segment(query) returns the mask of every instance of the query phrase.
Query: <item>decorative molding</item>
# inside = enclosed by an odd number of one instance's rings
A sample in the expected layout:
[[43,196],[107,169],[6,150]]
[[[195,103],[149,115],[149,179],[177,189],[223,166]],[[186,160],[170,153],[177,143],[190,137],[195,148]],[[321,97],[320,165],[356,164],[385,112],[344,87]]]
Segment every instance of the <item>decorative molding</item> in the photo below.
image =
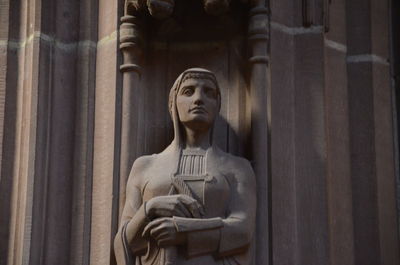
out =
[[133,71],[141,74],[141,68],[139,64],[140,57],[142,53],[142,46],[143,40],[140,28],[140,19],[136,16],[130,15],[126,15],[121,18],[122,23],[120,27],[120,48],[122,52],[124,61],[120,68],[122,72]]
[[255,6],[257,7],[252,8],[249,13],[250,18],[249,19],[249,37],[251,37],[255,35],[264,35],[268,36],[269,32],[268,10],[266,7],[259,6]]
[[324,41],[325,46],[338,51],[345,53],[347,52],[347,46],[341,43],[330,40],[325,38]]
[[[176,0],[126,0],[125,5],[125,15],[134,14],[138,14],[144,12],[148,12],[152,16],[157,19],[163,20],[171,17],[174,11],[176,3],[175,4]],[[225,14],[229,11],[230,7],[231,0],[197,0],[202,2],[204,10],[207,14],[214,16],[220,16]],[[241,0],[241,2],[248,2],[248,0]]]
[[66,51],[70,51],[75,49],[78,47],[87,47],[95,49],[97,47],[97,43],[93,41],[89,40],[82,40],[75,42],[64,42],[52,36],[39,31],[35,31],[29,36],[25,39],[19,41],[10,39],[11,40],[0,40],[0,47],[7,47],[13,50],[21,49],[25,47],[36,40],[39,40],[49,44],[53,45],[58,48]]
[[347,56],[346,61],[349,63],[363,63],[368,62],[377,63],[385,65],[389,65],[389,63],[388,59],[374,54],[360,54],[358,55],[353,55]]
[[291,35],[311,34],[319,34],[323,33],[323,29],[324,30],[322,26],[318,26],[304,27],[289,27],[283,24],[282,24],[275,22],[271,22],[271,28]]
[[267,56],[254,56],[249,59],[249,61],[250,63],[255,64],[259,63],[264,64],[268,64],[269,60],[269,57]]

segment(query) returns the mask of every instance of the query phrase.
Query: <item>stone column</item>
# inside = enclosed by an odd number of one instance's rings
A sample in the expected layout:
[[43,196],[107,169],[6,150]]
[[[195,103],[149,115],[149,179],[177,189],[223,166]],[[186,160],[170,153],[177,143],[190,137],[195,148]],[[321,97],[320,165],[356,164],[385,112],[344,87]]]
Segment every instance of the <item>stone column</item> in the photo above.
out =
[[118,38],[119,19],[123,9],[123,5],[122,1],[99,0],[98,35],[96,66],[95,110],[94,129],[94,144],[92,197],[91,220],[90,257],[90,264],[109,264],[114,258],[112,252],[113,238],[116,232],[118,219],[119,169],[119,148],[120,122],[116,113],[120,107],[120,98],[117,96],[121,94],[122,82],[122,77],[119,71],[120,61]]
[[395,264],[399,262],[398,240],[395,198],[395,169],[393,144],[392,103],[393,97],[390,82],[388,20],[389,10],[386,2],[372,0],[361,3],[357,1],[299,1],[295,2],[271,1],[272,27],[271,38],[272,118],[271,134],[272,152],[272,244],[274,264]]
[[140,62],[142,51],[142,45],[143,41],[140,17],[128,14],[128,8],[126,5],[125,10],[126,14],[121,19],[120,46],[123,56],[123,63],[120,68],[123,75],[123,84],[121,98],[122,105],[121,108],[121,131],[120,144],[121,148],[120,153],[120,164],[119,207],[120,211],[119,218],[122,213],[123,206],[125,202],[125,195],[126,185],[130,171],[134,161],[140,154],[139,150],[142,143],[138,142],[138,131],[140,126],[139,121],[139,105],[144,99],[140,97],[141,93],[140,81],[142,72],[142,68]]
[[269,158],[268,113],[269,115],[268,102],[268,92],[270,87],[268,63],[269,59],[267,55],[268,49],[269,31],[268,10],[265,6],[264,0],[260,2],[252,8],[249,13],[249,41],[252,47],[252,55],[249,61],[251,68],[251,113],[252,153],[253,165],[257,181],[257,207],[256,250],[256,259],[255,264],[269,264],[269,206],[269,176],[268,172]]
[[346,264],[350,265],[354,264],[354,241],[352,192],[351,183],[351,160],[350,149],[349,106],[349,96],[346,59],[347,53],[347,30],[346,25],[347,21],[344,15],[346,11],[346,1],[339,0],[331,3],[326,9],[329,13],[329,17],[325,26],[328,31],[324,36],[324,64],[326,117],[327,157],[327,174],[329,233],[329,251],[331,264]]
[[322,13],[321,1],[293,1],[271,0],[271,7],[271,94],[271,165],[272,217],[272,257],[274,265],[284,265],[288,264],[299,265],[314,265],[329,264],[329,256],[328,249],[329,245],[327,216],[326,157],[325,101],[324,86],[324,61]]
[[396,204],[395,197],[395,174],[392,111],[392,92],[390,76],[389,53],[389,10],[387,1],[369,0],[361,3],[357,1],[346,1],[347,39],[347,56],[346,60],[348,80],[350,137],[351,175],[353,206],[354,240],[354,252],[355,264],[365,265],[374,264],[399,264],[399,240],[397,230]]

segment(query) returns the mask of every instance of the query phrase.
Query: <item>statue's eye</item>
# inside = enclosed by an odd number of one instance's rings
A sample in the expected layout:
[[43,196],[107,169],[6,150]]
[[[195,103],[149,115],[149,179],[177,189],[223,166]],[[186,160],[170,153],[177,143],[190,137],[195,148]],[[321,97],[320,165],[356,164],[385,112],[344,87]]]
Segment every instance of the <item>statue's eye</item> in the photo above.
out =
[[205,93],[207,96],[207,97],[216,99],[217,97],[217,93],[215,89],[214,88],[210,88],[206,87],[205,89]]
[[182,94],[186,96],[190,96],[193,95],[194,91],[194,88],[192,87],[187,87],[183,89]]

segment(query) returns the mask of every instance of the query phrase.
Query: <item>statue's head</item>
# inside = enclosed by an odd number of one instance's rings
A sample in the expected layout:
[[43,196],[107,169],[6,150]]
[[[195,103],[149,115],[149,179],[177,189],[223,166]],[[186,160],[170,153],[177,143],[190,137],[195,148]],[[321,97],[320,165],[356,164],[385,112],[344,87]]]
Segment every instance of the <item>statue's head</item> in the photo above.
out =
[[179,126],[187,126],[195,130],[209,130],[212,126],[219,112],[221,104],[221,96],[219,87],[214,73],[208,70],[200,68],[192,68],[183,72],[177,79],[170,92],[169,103],[169,108],[171,116],[175,124],[179,124]]

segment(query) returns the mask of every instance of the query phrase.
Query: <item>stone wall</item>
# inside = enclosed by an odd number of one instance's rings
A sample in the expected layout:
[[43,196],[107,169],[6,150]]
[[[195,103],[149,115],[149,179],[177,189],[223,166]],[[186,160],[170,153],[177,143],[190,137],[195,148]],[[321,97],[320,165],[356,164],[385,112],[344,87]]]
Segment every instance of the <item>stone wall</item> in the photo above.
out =
[[[258,210],[260,233],[258,237],[257,264],[290,265],[399,264],[399,237],[396,210],[396,158],[393,113],[395,97],[392,86],[390,52],[390,14],[393,10],[387,1],[325,0],[271,0],[265,5],[269,10],[269,60],[262,98],[255,97],[245,75],[234,74],[226,85],[235,89],[225,91],[221,128],[221,143],[227,151],[246,156],[258,167],[260,159],[267,176],[260,180],[259,196],[267,202]],[[124,0],[92,0],[70,1],[48,0],[0,0],[0,264],[114,264],[112,241],[117,229],[125,181],[120,163],[128,146],[123,146],[123,76],[119,68],[123,62],[119,47],[119,29],[124,9]],[[182,59],[172,68],[165,68],[171,55],[180,56],[184,46],[156,50],[157,57],[148,57],[154,77],[145,72],[144,80],[149,90],[133,90],[134,102],[132,118],[138,125],[136,140],[127,145],[134,150],[128,160],[134,160],[137,156],[162,150],[171,137],[169,121],[161,106],[175,74],[187,63]],[[208,49],[221,48],[216,58],[246,58],[246,49],[235,49],[237,42],[210,45]],[[230,69],[247,69],[237,66],[244,62],[226,59],[233,67],[219,68],[221,77]],[[260,123],[254,123],[256,110],[262,104],[264,109]],[[264,139],[261,145],[266,155],[260,156],[254,139]],[[156,86],[161,88],[159,97],[153,103],[147,93],[157,93]],[[158,107],[151,109],[148,105],[157,103]],[[170,69],[166,75],[161,75],[165,69]]]

